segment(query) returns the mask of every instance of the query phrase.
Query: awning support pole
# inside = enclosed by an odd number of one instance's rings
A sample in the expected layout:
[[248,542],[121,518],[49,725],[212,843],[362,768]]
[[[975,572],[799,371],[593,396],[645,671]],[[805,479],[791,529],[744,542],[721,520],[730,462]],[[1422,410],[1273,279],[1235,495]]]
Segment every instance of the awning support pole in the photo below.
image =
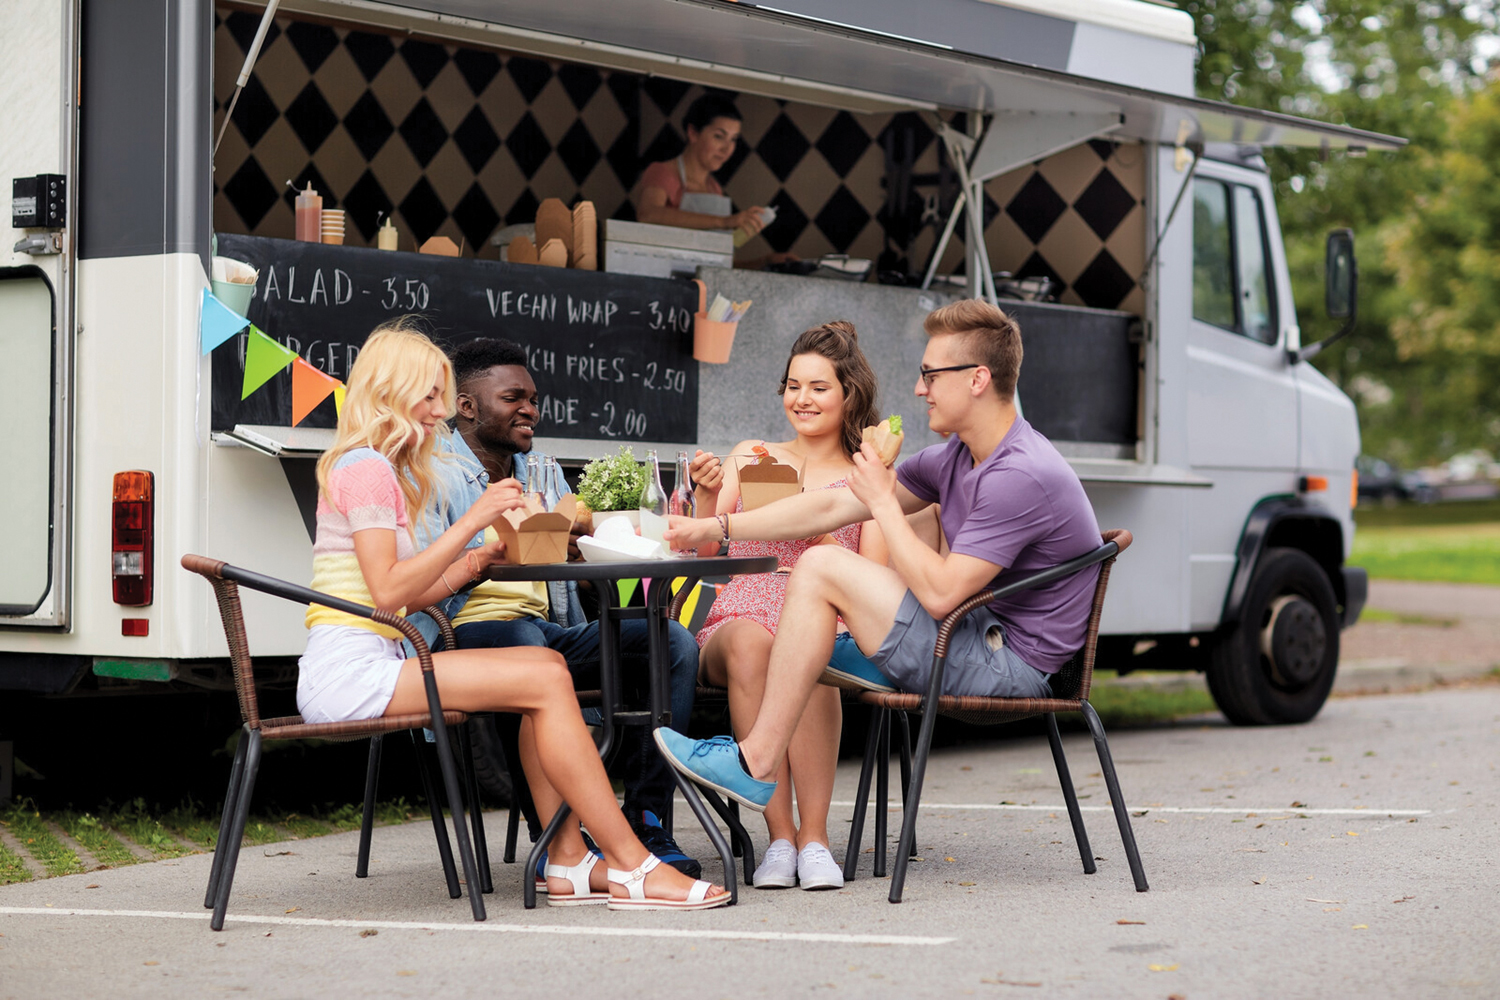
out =
[[226,131],[241,92],[247,84],[265,38],[274,18],[280,0],[269,0],[239,75],[211,154],[211,162],[217,151]]

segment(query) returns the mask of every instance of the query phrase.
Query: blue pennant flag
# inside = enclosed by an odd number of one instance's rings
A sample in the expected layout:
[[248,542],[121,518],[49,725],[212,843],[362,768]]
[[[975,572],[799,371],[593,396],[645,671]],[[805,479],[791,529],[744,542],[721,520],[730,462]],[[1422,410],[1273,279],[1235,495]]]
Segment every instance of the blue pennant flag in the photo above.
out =
[[214,296],[210,290],[204,288],[200,325],[200,335],[203,354],[208,354],[215,348],[245,328],[249,324],[249,320],[230,309]]

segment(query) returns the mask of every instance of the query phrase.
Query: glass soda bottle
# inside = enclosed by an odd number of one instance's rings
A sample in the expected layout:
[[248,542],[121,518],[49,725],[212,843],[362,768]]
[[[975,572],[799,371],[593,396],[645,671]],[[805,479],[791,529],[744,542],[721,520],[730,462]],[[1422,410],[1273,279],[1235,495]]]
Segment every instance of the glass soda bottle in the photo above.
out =
[[676,461],[676,481],[669,502],[669,511],[671,515],[693,518],[696,512],[696,500],[688,467],[690,462],[686,451],[678,451]]
[[668,497],[662,485],[658,457],[655,449],[647,451],[646,483],[640,499],[640,510],[649,511],[658,516],[665,517],[668,512]]

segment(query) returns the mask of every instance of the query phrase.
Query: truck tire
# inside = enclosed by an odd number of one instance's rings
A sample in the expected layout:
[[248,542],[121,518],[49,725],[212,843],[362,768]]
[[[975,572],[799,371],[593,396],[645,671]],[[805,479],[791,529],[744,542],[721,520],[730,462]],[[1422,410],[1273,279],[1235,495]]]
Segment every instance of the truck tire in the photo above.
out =
[[1333,684],[1339,657],[1339,622],[1335,592],[1320,564],[1299,549],[1276,547],[1265,550],[1253,574],[1238,623],[1221,633],[1212,644],[1206,679],[1217,706],[1234,725],[1302,724],[1315,716],[1325,702]]
[[[492,715],[484,714],[469,718],[467,723],[475,775],[480,787],[481,796],[488,805],[495,808],[504,808],[511,805],[513,791],[511,775],[506,756]],[[456,759],[461,750],[456,735],[450,741]]]

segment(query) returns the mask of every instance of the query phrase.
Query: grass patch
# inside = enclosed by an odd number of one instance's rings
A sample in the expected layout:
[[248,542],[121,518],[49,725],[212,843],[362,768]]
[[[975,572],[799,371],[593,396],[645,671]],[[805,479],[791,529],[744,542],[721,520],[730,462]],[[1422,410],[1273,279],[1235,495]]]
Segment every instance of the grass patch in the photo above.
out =
[[1500,499],[1475,501],[1457,501],[1424,505],[1411,503],[1391,507],[1361,506],[1355,509],[1354,518],[1358,528],[1430,526],[1500,522]]
[[87,813],[82,814],[67,812],[55,818],[60,827],[94,856],[101,864],[111,867],[117,867],[135,864],[139,860],[128,848],[109,832],[97,818]]
[[17,839],[50,876],[66,875],[82,872],[84,868],[76,853],[64,845],[50,830],[37,811],[25,801],[12,806],[5,816],[5,821]]
[[1140,726],[1169,722],[1180,717],[1217,711],[1216,705],[1208,691],[1195,689],[1161,690],[1146,686],[1133,686],[1110,683],[1118,678],[1116,671],[1097,671],[1089,699],[1107,730],[1121,726]]
[[137,799],[123,809],[107,818],[108,825],[130,840],[151,852],[156,859],[168,859],[180,857],[194,852],[170,836],[160,820],[149,814],[143,800]]
[[21,882],[29,881],[32,877],[31,873],[20,856],[6,847],[4,844],[0,844],[0,886]]
[[1500,585],[1500,523],[1474,523],[1470,524],[1437,524],[1422,526],[1362,528],[1356,532],[1350,563],[1365,568],[1373,578]]
[[177,838],[191,843],[203,850],[210,851],[216,846],[218,835],[219,821],[217,817],[210,818],[199,813],[191,802],[165,813],[161,818],[162,825]]
[[1360,622],[1376,622],[1448,628],[1458,625],[1458,619],[1436,617],[1417,614],[1387,611],[1381,609],[1365,608],[1360,615]]
[[291,813],[282,817],[277,821],[280,826],[289,831],[298,839],[322,836],[333,832],[333,828],[317,819],[306,817],[296,813]]

